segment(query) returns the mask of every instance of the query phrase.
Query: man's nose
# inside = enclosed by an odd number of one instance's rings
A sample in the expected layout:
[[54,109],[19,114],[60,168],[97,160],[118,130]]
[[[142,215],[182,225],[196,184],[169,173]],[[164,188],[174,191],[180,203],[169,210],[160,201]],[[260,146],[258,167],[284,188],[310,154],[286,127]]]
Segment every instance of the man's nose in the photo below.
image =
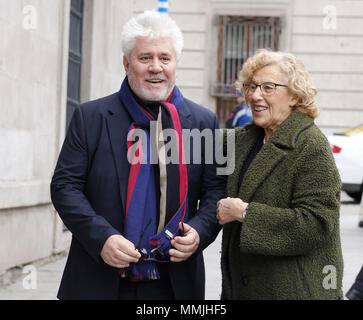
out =
[[158,73],[162,72],[163,68],[162,67],[161,61],[158,60],[160,59],[154,58],[151,62],[149,66],[149,71],[154,73]]

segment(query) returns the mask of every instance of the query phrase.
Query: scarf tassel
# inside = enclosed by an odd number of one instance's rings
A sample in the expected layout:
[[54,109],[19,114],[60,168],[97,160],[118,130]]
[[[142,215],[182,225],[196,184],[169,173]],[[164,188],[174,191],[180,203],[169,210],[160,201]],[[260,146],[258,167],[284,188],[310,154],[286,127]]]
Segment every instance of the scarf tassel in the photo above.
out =
[[137,264],[133,263],[132,262],[129,268],[131,272],[130,273],[130,280],[135,282],[140,281],[147,279],[152,280],[159,279],[160,277],[159,273],[155,264],[155,263],[149,261],[145,261],[141,264]]

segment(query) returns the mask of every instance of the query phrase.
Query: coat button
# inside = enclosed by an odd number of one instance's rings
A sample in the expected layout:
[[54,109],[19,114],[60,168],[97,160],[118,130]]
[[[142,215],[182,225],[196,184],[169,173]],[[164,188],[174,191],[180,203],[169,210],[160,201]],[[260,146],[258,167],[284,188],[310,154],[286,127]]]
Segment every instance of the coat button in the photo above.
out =
[[245,286],[249,285],[248,284],[248,278],[247,277],[243,277],[242,280],[242,284]]

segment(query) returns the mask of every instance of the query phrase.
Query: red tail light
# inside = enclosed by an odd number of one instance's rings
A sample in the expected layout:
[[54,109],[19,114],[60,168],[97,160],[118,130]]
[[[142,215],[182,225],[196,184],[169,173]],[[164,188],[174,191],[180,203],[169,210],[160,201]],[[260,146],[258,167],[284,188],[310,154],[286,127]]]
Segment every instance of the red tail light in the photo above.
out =
[[339,147],[335,145],[331,145],[332,152],[337,154],[341,152],[342,148]]

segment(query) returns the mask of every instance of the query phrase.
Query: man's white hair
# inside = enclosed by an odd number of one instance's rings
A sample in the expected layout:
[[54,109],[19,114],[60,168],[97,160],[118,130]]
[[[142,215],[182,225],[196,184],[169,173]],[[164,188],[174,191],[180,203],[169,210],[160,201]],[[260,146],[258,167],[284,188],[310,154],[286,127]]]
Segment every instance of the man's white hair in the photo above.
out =
[[122,49],[125,56],[129,58],[131,52],[135,45],[136,39],[140,37],[146,37],[151,40],[155,40],[161,38],[169,38],[172,40],[174,49],[178,60],[180,59],[182,50],[184,43],[182,32],[174,20],[164,13],[162,14],[153,10],[149,10],[142,13],[134,18],[131,18],[124,26],[121,37]]

